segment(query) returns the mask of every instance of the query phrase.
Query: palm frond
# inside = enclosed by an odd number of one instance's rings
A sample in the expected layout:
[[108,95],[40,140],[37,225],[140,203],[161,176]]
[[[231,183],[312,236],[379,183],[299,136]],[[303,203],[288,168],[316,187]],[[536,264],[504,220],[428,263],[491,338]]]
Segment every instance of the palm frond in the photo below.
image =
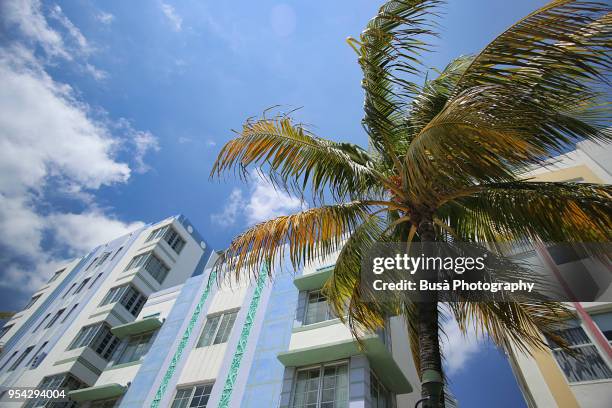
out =
[[442,206],[439,211],[440,216],[465,241],[485,241],[539,239],[546,242],[609,242],[612,238],[612,186],[583,183],[519,182],[484,185],[465,196]]
[[471,327],[475,329],[477,335],[487,335],[499,346],[507,347],[513,344],[526,353],[531,353],[535,349],[546,349],[548,346],[542,335],[557,340],[561,345],[566,343],[556,334],[563,322],[572,316],[568,308],[561,302],[492,302],[452,302],[448,304],[461,330],[465,333]]
[[356,229],[368,216],[370,204],[357,201],[353,202],[308,209],[291,215],[278,217],[255,225],[234,239],[226,250],[219,258],[215,266],[218,270],[234,273],[237,279],[245,275],[258,276],[263,266],[276,265],[278,260],[283,259],[287,249],[289,258],[295,271],[307,263],[327,256],[340,249],[346,236]]
[[348,315],[348,324],[357,339],[366,331],[373,331],[384,326],[385,320],[390,313],[385,304],[378,302],[377,295],[373,292],[365,293],[366,285],[361,285],[361,264],[368,251],[372,249],[375,244],[382,242],[389,241],[389,237],[385,235],[386,223],[383,219],[377,216],[369,216],[346,240],[340,252],[335,264],[333,273],[324,286],[324,292],[335,314],[345,321],[345,315]]
[[241,176],[245,176],[249,165],[269,166],[269,175],[276,185],[280,185],[287,190],[302,192],[308,184],[315,196],[322,196],[324,192],[331,191],[339,201],[348,197],[352,198],[369,191],[369,196],[376,195],[382,186],[382,176],[372,167],[373,163],[367,152],[355,145],[335,142],[314,136],[299,124],[294,124],[290,118],[282,117],[273,119],[250,120],[245,123],[238,137],[228,142],[221,150],[212,168],[211,176],[218,176],[222,173],[231,169],[238,170]]
[[408,100],[418,92],[419,86],[405,77],[420,73],[421,67],[420,54],[429,48],[425,38],[437,35],[426,18],[435,15],[433,11],[441,2],[437,0],[393,0],[385,3],[360,36],[359,62],[363,72],[362,86],[365,92],[364,115],[363,123],[373,146],[385,159],[392,161],[396,155],[401,154],[407,147],[406,139],[410,130],[406,123],[405,116]]
[[548,95],[548,100],[555,104],[559,102],[558,96],[573,98],[577,94],[581,95],[584,91],[583,81],[590,79],[603,79],[603,74],[611,68],[611,60],[609,56],[611,11],[609,4],[594,1],[554,0],[515,23],[490,43],[478,54],[459,80],[455,92],[458,93],[474,86],[491,85],[511,85],[529,89],[537,85],[539,93]]
[[454,93],[442,111],[427,124],[414,139],[405,156],[406,163],[410,163],[409,180],[415,196],[427,200],[441,193],[431,185],[443,185],[446,191],[484,183],[512,181],[516,172],[528,166],[540,163],[552,154],[559,153],[575,142],[584,139],[600,141],[612,141],[612,132],[605,126],[609,117],[609,109],[599,101],[600,83],[612,66],[608,51],[612,43],[611,37],[612,15],[608,6],[598,3],[574,1],[557,1],[522,20],[499,37],[474,59],[457,84]]
[[427,80],[420,91],[415,95],[411,103],[408,115],[410,119],[411,134],[417,134],[443,109],[455,88],[456,83],[471,62],[474,57],[466,56],[461,56],[450,62],[445,68],[437,77],[431,80]]

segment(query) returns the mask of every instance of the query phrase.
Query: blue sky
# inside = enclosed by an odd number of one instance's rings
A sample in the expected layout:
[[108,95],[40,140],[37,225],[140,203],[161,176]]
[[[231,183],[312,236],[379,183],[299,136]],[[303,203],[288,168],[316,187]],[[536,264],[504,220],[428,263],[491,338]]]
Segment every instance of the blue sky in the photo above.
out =
[[[215,248],[222,248],[250,223],[301,208],[297,199],[276,192],[264,181],[255,177],[248,186],[234,179],[209,182],[209,171],[219,149],[247,117],[257,115],[270,106],[280,104],[284,110],[302,106],[296,116],[321,136],[368,145],[361,124],[363,96],[360,86],[361,75],[354,53],[344,40],[348,35],[357,36],[380,4],[362,0],[225,2],[221,1],[103,1],[76,0],[51,2],[5,0],[0,4],[0,224],[0,292],[3,309],[17,309],[64,259],[85,253],[89,248],[145,223],[179,213],[187,215]],[[518,407],[525,406],[504,357],[490,344],[462,338],[454,327],[449,327],[449,344],[446,351],[452,389],[464,407]],[[426,66],[441,68],[453,57],[477,52],[510,24],[545,2],[530,0],[462,0],[445,5],[435,52],[425,56]]]

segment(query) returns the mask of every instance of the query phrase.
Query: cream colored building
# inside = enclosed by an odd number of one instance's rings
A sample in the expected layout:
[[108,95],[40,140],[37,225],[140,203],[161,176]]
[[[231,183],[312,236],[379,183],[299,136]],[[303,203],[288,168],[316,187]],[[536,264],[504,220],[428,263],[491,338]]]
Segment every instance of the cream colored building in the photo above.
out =
[[[529,407],[548,408],[612,408],[612,303],[600,302],[574,302],[568,304],[575,312],[575,317],[561,334],[583,358],[578,360],[560,349],[553,347],[552,351],[536,351],[530,356],[520,352],[514,347],[507,350],[510,363]],[[535,181],[565,181],[612,184],[612,145],[601,146],[591,142],[580,142],[575,150],[550,160],[547,166],[533,171],[525,176]],[[593,259],[583,257],[575,253],[555,253],[554,248],[548,250],[541,245],[516,252],[515,256],[537,263],[563,278],[572,279],[568,271],[580,271],[580,279],[595,282],[600,290],[597,298],[609,300],[612,296],[612,275],[610,266]]]

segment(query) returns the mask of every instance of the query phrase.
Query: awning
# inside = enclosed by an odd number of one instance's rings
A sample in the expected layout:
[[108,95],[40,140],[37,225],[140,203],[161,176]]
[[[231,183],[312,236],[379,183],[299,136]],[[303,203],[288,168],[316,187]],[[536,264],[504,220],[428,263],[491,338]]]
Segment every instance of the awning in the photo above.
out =
[[156,317],[151,317],[139,320],[125,324],[113,327],[110,331],[119,338],[124,338],[131,335],[143,333],[154,330],[158,328],[162,325],[163,321]]
[[103,385],[95,386],[71,391],[67,394],[71,399],[77,402],[81,402],[107,399],[119,397],[125,393],[128,387],[115,383],[111,383]]
[[363,345],[366,350],[360,350],[357,341],[353,339],[341,342],[325,344],[282,352],[277,355],[278,360],[285,366],[290,367],[295,367],[306,366],[346,358],[359,354],[365,354],[369,361],[371,369],[375,372],[380,381],[384,384],[387,389],[397,394],[412,393],[412,386],[394,359],[391,353],[381,339],[377,336],[371,336],[363,339]]
[[320,289],[331,275],[334,269],[334,265],[322,268],[311,274],[302,275],[294,279],[294,285],[301,291]]

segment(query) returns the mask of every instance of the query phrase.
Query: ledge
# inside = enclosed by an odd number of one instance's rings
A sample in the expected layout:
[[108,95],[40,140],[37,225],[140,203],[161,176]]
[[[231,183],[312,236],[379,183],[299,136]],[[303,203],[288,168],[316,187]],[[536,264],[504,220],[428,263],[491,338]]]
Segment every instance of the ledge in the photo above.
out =
[[378,336],[372,335],[362,339],[363,349],[360,349],[358,342],[353,339],[345,341],[325,344],[319,346],[309,347],[279,353],[277,356],[278,360],[286,367],[299,367],[347,358],[354,355],[365,354],[369,361],[371,369],[375,372],[380,381],[384,384],[387,389],[397,394],[403,394],[412,392],[412,386],[394,359],[391,353],[386,346]]
[[342,323],[340,319],[339,318],[336,318],[332,319],[319,322],[306,325],[296,326],[292,328],[292,333],[316,329],[319,328]]
[[103,385],[90,387],[72,391],[67,394],[71,399],[77,402],[81,402],[107,399],[122,396],[128,388],[116,383],[111,383]]
[[294,279],[294,285],[301,291],[313,290],[322,288],[325,283],[330,276],[334,269],[334,265],[322,268],[314,273],[300,276]]
[[164,322],[157,317],[151,317],[139,320],[129,323],[113,327],[110,332],[119,338],[122,339],[131,335],[143,333],[151,331],[156,329],[160,327]]

